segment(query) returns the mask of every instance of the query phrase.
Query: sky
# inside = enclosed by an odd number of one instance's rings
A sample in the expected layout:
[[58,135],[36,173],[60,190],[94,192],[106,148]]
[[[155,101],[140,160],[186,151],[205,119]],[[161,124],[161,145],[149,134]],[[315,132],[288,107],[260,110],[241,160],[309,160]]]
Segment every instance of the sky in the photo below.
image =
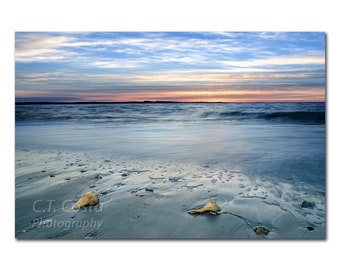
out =
[[217,102],[312,101],[325,101],[325,87],[326,83],[325,68],[325,33],[321,32],[15,32],[15,93],[16,101],[100,102],[146,101]]

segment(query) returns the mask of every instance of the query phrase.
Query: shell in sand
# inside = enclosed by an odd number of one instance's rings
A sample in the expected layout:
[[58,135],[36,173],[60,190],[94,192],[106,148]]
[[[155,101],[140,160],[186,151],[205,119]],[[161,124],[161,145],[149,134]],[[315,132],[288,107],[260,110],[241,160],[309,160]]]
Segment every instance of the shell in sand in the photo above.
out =
[[215,201],[210,198],[209,197],[209,202],[205,204],[202,208],[198,209],[193,209],[186,211],[190,214],[195,214],[208,212],[214,214],[219,214],[217,213],[221,210],[220,208]]
[[98,195],[93,192],[87,192],[89,193],[84,194],[73,207],[73,209],[78,209],[85,206],[95,205],[99,203],[99,199]]
[[257,227],[253,228],[253,230],[256,234],[261,235],[266,235],[270,232],[269,229],[263,226],[255,226]]

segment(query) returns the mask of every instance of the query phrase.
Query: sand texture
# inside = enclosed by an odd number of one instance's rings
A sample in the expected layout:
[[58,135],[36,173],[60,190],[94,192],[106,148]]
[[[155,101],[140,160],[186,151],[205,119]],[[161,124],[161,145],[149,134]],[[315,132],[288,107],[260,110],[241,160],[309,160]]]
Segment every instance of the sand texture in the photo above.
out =
[[[205,166],[197,163],[183,162],[167,162],[158,160],[113,158],[75,151],[71,152],[46,149],[42,150],[23,148],[16,150],[15,213],[16,223],[15,234],[16,238],[42,239],[57,238],[90,239],[222,239],[305,238],[325,238],[325,203],[324,196],[311,193],[309,187],[305,184],[283,182],[274,184],[259,179],[251,180],[238,169],[219,165]],[[188,210],[201,208],[208,202],[210,197],[220,208],[219,214],[202,213],[193,215],[188,214]],[[90,191],[98,195],[99,203],[75,209],[73,207],[81,197]]]

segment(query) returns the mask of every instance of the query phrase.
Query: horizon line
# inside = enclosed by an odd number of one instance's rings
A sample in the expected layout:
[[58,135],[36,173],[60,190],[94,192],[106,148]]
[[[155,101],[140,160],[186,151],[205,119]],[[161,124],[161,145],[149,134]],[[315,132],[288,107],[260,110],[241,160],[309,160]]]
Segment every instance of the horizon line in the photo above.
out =
[[15,105],[37,105],[42,104],[40,105],[49,104],[61,104],[59,105],[66,104],[128,104],[132,103],[136,104],[155,103],[324,103],[327,101],[165,101],[167,100],[161,101],[155,101],[146,100],[142,101],[15,101]]

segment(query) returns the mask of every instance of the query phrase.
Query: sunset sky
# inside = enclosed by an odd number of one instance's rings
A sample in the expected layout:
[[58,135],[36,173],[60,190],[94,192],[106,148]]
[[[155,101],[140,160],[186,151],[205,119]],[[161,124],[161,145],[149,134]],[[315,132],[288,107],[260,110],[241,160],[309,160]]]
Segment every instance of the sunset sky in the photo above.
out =
[[193,101],[224,102],[267,101],[325,101],[325,34],[321,32],[238,32],[127,32],[17,32],[15,36],[15,91],[16,101],[63,101],[67,102],[106,101]]

